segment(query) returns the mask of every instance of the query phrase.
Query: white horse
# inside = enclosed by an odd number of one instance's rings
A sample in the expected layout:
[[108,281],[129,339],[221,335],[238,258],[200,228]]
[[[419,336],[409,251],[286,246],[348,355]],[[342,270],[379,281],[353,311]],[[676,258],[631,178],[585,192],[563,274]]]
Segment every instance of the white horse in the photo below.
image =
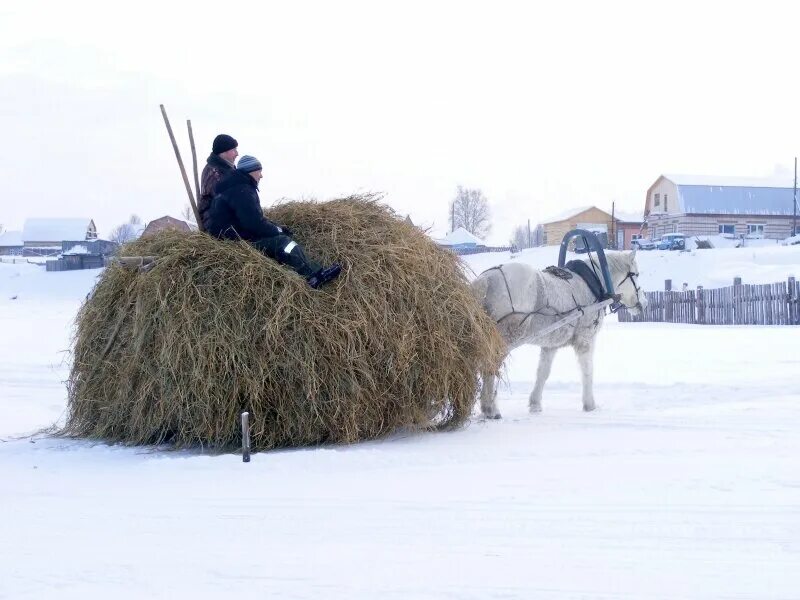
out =
[[[577,320],[544,335],[536,335],[543,329],[579,309],[597,302],[595,296],[585,281],[576,274],[567,280],[548,271],[539,271],[526,264],[514,262],[495,267],[481,273],[471,285],[473,293],[489,315],[493,318],[510,351],[524,344],[534,344],[541,347],[535,386],[529,397],[530,412],[540,412],[542,393],[557,350],[566,346],[572,346],[576,352],[582,373],[583,409],[590,412],[596,408],[593,393],[593,359],[594,341],[605,314],[605,309],[584,314]],[[637,283],[638,269],[634,252],[606,253],[611,280],[622,303],[635,315],[642,312],[648,303]],[[501,418],[496,403],[495,375],[488,373],[482,373],[481,410],[486,418]],[[600,272],[597,260],[585,259],[599,276]]]

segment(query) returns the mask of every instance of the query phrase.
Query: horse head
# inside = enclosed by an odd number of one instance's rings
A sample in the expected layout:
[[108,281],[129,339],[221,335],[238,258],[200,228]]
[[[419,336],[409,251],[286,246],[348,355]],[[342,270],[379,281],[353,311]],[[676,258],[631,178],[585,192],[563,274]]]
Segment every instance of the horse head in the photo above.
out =
[[620,302],[634,315],[641,315],[647,305],[647,300],[644,292],[638,284],[639,270],[636,259],[636,250],[632,251],[610,254],[609,266],[611,266],[613,282],[615,286],[615,292],[620,295]]

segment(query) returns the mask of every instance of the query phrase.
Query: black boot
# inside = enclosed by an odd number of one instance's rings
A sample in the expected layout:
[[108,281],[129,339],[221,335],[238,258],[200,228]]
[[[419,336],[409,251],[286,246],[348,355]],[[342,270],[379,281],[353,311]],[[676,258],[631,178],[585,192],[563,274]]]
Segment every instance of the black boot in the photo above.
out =
[[320,270],[306,279],[312,288],[317,289],[337,278],[341,271],[341,266],[335,263],[330,266]]

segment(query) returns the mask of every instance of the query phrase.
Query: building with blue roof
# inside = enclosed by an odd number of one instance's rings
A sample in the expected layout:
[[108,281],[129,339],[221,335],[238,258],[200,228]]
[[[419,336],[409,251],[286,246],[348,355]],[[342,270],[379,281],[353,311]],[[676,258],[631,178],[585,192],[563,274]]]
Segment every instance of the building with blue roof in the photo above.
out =
[[667,233],[682,233],[688,236],[725,234],[737,237],[754,237],[776,239],[783,239],[792,235],[794,198],[793,182],[782,179],[772,179],[678,175],[661,175],[647,191],[645,209],[646,227],[651,238],[656,239]]

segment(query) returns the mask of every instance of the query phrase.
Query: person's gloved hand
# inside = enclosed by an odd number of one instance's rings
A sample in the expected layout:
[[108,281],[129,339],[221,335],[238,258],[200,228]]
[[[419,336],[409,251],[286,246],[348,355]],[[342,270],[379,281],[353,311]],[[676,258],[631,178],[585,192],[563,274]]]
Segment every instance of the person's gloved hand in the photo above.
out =
[[293,236],[293,229],[292,231],[289,227],[282,225],[281,224],[281,229],[284,234],[288,236]]

